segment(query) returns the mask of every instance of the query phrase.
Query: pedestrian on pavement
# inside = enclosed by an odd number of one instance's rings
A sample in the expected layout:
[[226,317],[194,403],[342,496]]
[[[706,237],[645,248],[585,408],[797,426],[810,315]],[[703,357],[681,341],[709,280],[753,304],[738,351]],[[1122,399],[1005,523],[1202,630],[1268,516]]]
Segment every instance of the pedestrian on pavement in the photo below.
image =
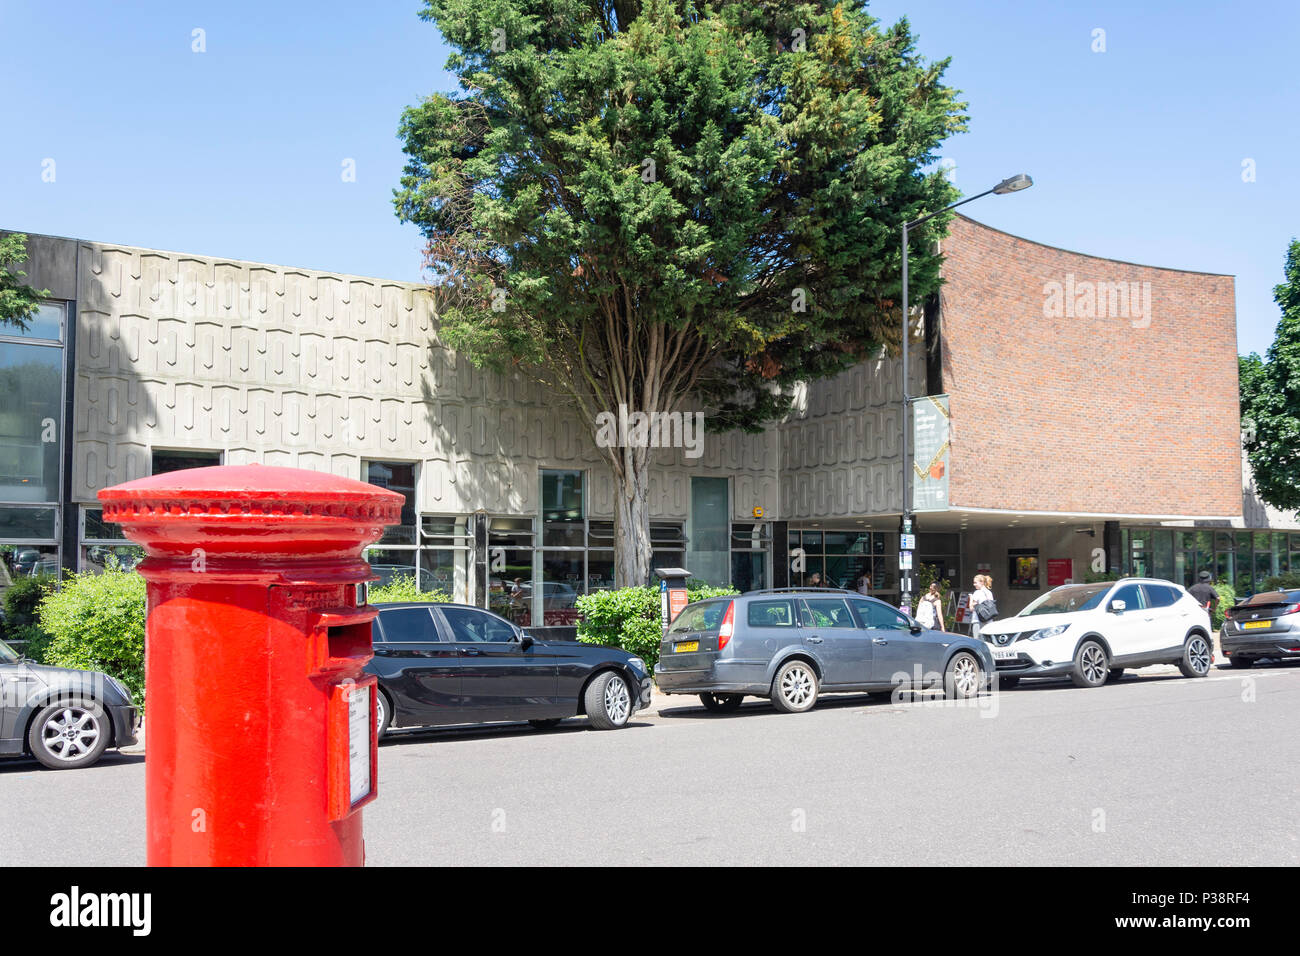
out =
[[996,603],[991,590],[992,582],[991,576],[983,574],[977,574],[972,581],[974,589],[969,600],[969,606],[971,621],[971,635],[975,638],[979,637],[982,625],[989,623],[997,616],[997,610]]
[[816,588],[822,587],[820,572],[814,572],[808,580],[807,587]]
[[870,589],[871,581],[868,571],[863,571],[855,581],[855,590],[860,594],[866,596],[870,596]]
[[941,596],[938,583],[933,581],[919,602],[916,619],[925,628],[942,630],[944,625]]
[[[1205,609],[1212,619],[1220,600],[1217,590],[1213,586],[1211,573],[1207,570],[1202,570],[1198,576],[1198,582],[1189,589],[1191,596]],[[1211,638],[1212,646],[1212,652],[1216,658],[1222,653],[1219,640],[1219,632],[1211,626],[1212,634]]]

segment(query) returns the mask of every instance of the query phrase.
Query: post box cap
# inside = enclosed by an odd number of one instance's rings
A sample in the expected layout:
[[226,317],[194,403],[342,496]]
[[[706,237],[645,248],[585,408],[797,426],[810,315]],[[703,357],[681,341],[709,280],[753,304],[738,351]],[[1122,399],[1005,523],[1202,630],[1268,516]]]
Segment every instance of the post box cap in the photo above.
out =
[[289,547],[317,553],[350,551],[378,539],[386,525],[398,523],[405,496],[376,486],[322,472],[272,466],[248,465],[186,469],[140,479],[100,490],[104,521],[120,523],[128,537],[145,545],[149,553],[173,553],[196,546],[220,552],[268,555]]

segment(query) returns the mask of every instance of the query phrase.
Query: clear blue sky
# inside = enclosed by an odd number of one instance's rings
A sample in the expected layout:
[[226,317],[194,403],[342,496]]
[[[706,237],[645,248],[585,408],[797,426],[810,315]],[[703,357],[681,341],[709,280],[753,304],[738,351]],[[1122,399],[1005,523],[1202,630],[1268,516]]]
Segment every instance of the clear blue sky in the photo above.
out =
[[[442,68],[447,52],[434,27],[418,20],[416,0],[376,0],[370,3],[226,2],[68,2],[0,0],[0,61],[5,64],[5,94],[0,103],[0,227],[399,279],[418,279],[420,236],[393,216],[390,195],[404,161],[395,130],[403,106],[452,83]],[[1280,1],[1232,5],[1186,0],[1141,3],[1019,0],[879,0],[870,9],[883,21],[909,16],[925,56],[953,58],[948,77],[970,103],[971,131],[947,144],[959,187],[972,194],[1014,172],[1029,171],[1037,185],[1021,195],[987,198],[965,208],[973,217],[1019,235],[1070,249],[1144,263],[1237,275],[1238,340],[1243,351],[1265,349],[1279,316],[1271,297],[1288,241],[1300,233],[1300,140],[1296,120],[1300,4]],[[191,52],[193,29],[206,33],[206,53]],[[341,181],[344,159],[356,160],[356,182]],[[1106,52],[1091,51],[1095,28],[1105,29]],[[1242,182],[1242,161],[1256,163],[1256,182]],[[54,159],[55,182],[41,182],[45,159]]]

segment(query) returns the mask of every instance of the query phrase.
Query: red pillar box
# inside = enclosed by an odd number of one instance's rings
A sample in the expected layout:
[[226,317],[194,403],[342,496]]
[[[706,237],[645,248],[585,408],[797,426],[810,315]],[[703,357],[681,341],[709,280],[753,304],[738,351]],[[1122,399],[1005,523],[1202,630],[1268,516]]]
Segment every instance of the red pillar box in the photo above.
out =
[[119,523],[128,538],[144,546],[146,557],[138,569],[147,582],[148,609],[146,648],[148,861],[150,865],[363,865],[362,806],[376,795],[375,683],[361,671],[372,658],[370,628],[376,612],[365,605],[362,584],[374,578],[360,551],[399,519],[404,496],[359,482],[310,471],[256,465],[185,470],[129,482],[99,492],[105,520]]

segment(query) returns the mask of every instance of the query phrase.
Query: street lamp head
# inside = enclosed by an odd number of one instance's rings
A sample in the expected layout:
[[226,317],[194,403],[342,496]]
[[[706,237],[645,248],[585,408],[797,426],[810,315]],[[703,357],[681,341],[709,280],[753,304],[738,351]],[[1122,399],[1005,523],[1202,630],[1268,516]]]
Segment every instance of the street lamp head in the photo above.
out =
[[993,192],[998,195],[1010,193],[1025,189],[1033,185],[1032,178],[1025,174],[1017,174],[1015,176],[1005,179],[994,188]]

